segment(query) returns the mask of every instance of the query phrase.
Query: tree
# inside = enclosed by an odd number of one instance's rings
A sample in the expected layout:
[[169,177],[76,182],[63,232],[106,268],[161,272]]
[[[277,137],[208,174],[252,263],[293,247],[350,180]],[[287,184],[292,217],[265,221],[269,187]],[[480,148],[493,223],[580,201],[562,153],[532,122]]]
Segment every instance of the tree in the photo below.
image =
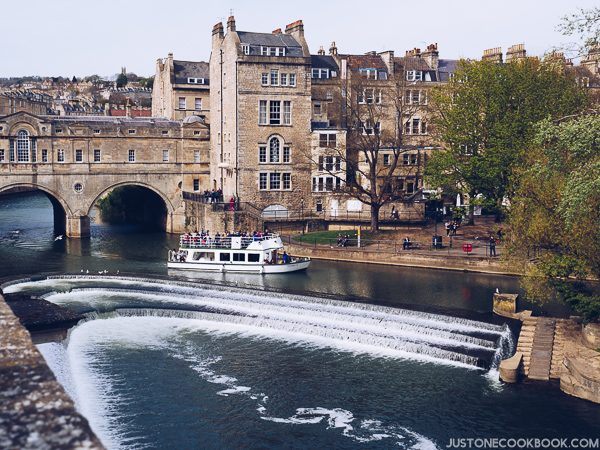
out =
[[532,146],[526,155],[525,164],[517,173],[518,182],[510,213],[511,247],[513,254],[527,258],[531,255],[538,255],[535,266],[530,267],[529,276],[525,280],[526,291],[533,298],[547,298],[552,290],[588,320],[597,320],[600,316],[600,296],[592,294],[585,285],[564,281],[568,278],[600,277],[600,178],[600,118],[596,110],[558,120],[544,120],[535,127],[536,133]]
[[77,80],[76,76],[73,76],[71,81],[73,82],[71,83],[77,83],[78,80]]
[[122,73],[118,75],[116,79],[116,84],[117,88],[123,87],[127,85],[128,81],[128,78],[126,74]]
[[511,176],[514,168],[522,164],[526,149],[533,136],[534,124],[541,119],[561,117],[580,110],[586,102],[585,94],[562,67],[533,58],[527,58],[515,62],[500,64],[484,61],[461,61],[453,79],[446,85],[434,90],[432,97],[432,118],[435,134],[444,147],[444,151],[436,152],[427,163],[426,176],[429,184],[451,193],[466,192],[472,200],[481,193],[484,205],[500,212],[503,199],[512,197]]
[[[346,96],[339,99],[342,121],[346,129],[346,143],[335,142],[338,145],[330,145],[325,155],[311,155],[311,162],[336,179],[337,191],[356,199],[369,207],[371,231],[378,231],[380,211],[383,206],[393,201],[404,199],[404,193],[398,181],[406,175],[413,175],[418,169],[420,162],[416,154],[416,164],[400,165],[401,155],[421,148],[415,143],[419,136],[412,140],[407,136],[405,124],[421,106],[405,102],[405,91],[406,83],[403,69],[396,76],[390,74],[389,78],[381,79],[368,78],[355,70],[341,91],[346,92]],[[419,122],[419,132],[427,127],[424,122]],[[341,174],[339,170],[340,166],[345,166],[345,175]],[[334,157],[340,161],[339,165],[334,163]]]
[[558,29],[563,34],[569,36],[578,35],[580,43],[567,45],[565,50],[572,52],[576,56],[583,56],[588,50],[600,47],[600,6],[588,9],[580,9],[575,13],[563,17]]

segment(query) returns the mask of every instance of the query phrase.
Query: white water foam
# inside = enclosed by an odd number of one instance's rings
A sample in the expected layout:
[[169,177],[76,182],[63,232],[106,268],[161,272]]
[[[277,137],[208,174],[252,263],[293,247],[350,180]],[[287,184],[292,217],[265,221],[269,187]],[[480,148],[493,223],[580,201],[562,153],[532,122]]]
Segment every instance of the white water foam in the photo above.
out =
[[[190,347],[186,350],[173,350],[173,339],[182,331],[187,332],[197,329],[205,329],[199,321],[174,318],[130,317],[115,317],[85,322],[70,333],[67,354],[72,377],[75,399],[79,410],[89,419],[91,427],[108,449],[141,448],[127,432],[123,425],[127,420],[120,411],[119,404],[128,402],[123,394],[117,395],[112,385],[119,381],[116,375],[105,376],[99,371],[101,361],[97,359],[102,349],[117,345],[130,347],[149,346],[173,351],[172,356],[186,361],[206,381],[222,385],[227,388],[217,392],[220,396],[241,395],[256,399],[256,412],[265,420],[278,423],[297,424],[312,424],[327,423],[328,428],[339,429],[343,435],[359,442],[368,442],[386,439],[391,439],[411,448],[435,448],[434,444],[426,438],[403,427],[385,426],[375,420],[357,421],[352,412],[339,408],[298,408],[295,415],[287,418],[280,418],[267,415],[267,394],[253,392],[251,387],[238,385],[235,377],[217,373],[210,367],[221,358],[202,358],[195,349]],[[428,446],[414,447],[424,443]]]

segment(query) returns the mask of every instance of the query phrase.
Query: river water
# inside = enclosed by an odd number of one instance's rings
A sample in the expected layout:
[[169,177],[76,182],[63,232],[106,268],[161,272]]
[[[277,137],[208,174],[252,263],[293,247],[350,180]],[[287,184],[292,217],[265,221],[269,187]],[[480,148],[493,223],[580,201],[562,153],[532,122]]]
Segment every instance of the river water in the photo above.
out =
[[[91,239],[79,242],[53,237],[51,203],[39,192],[0,198],[0,277],[17,277],[32,273],[77,274],[9,285],[4,290],[34,293],[56,303],[88,314],[89,320],[72,329],[66,342],[42,344],[38,348],[107,448],[444,448],[451,437],[597,437],[600,433],[600,407],[567,396],[549,384],[504,385],[497,380],[497,361],[514,349],[513,333],[504,321],[491,315],[491,297],[496,287],[505,292],[518,292],[518,280],[513,277],[315,261],[307,272],[286,276],[204,275],[185,281],[183,273],[168,273],[163,262],[167,248],[175,246],[173,238],[163,233],[145,233],[133,226],[93,225]],[[560,313],[558,305],[546,307]]]

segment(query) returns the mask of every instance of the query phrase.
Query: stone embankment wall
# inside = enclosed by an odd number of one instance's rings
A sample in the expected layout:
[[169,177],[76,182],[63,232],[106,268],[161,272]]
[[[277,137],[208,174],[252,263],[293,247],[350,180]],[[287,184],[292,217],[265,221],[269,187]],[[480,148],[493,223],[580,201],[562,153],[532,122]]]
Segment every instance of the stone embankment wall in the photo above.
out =
[[503,274],[510,275],[521,275],[517,268],[508,266],[497,260],[473,256],[428,255],[415,253],[396,253],[346,249],[333,249],[285,243],[286,248],[289,253],[295,256],[306,256],[317,259],[333,260],[355,262],[364,262],[378,264],[441,269]]
[[0,448],[7,449],[100,449],[104,448],[92,431],[86,419],[77,412],[73,402],[58,382],[31,340],[31,336],[25,329],[0,294]]

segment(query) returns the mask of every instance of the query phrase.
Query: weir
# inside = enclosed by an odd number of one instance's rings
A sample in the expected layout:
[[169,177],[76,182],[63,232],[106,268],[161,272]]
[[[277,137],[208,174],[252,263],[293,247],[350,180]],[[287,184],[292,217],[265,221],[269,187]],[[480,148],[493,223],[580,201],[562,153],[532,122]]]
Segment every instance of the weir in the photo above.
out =
[[[506,327],[465,319],[422,312],[335,300],[227,287],[175,282],[166,284],[160,280],[119,277],[95,277],[86,275],[53,277],[43,281],[6,286],[8,291],[35,286],[44,286],[50,292],[43,297],[55,303],[66,305],[72,302],[84,302],[101,311],[109,311],[123,304],[130,304],[136,308],[120,308],[112,314],[141,317],[177,317],[196,321],[208,330],[234,333],[239,332],[292,342],[305,342],[352,352],[411,359],[471,368],[495,368],[502,356],[512,350],[511,331]],[[69,292],[54,292],[61,289]]]

